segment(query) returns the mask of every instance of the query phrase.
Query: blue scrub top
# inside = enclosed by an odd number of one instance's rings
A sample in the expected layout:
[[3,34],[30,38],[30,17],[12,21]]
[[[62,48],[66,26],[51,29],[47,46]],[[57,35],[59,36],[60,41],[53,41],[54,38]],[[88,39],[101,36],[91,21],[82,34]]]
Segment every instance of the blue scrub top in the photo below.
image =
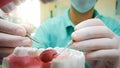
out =
[[[41,45],[34,42],[33,43],[32,47],[37,48],[41,48],[54,47],[52,48],[57,47],[64,47],[71,39],[71,35],[74,30],[75,25],[73,23],[70,18],[70,9],[67,9],[62,15],[54,17],[54,18],[46,20],[45,22],[41,24],[39,28],[37,29],[36,33],[33,38],[40,42],[41,44]],[[95,10],[94,11],[94,17],[96,17],[96,16],[103,21],[106,25],[107,26],[115,33],[118,35],[120,35],[120,24],[115,20],[109,17],[105,17],[101,15]],[[90,68],[88,67],[86,66],[86,68]]]

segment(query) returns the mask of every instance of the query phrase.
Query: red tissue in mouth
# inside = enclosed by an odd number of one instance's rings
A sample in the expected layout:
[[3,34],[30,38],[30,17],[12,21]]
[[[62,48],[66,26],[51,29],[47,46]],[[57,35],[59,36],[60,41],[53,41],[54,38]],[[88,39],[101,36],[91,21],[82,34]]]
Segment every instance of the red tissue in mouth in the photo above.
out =
[[50,49],[43,51],[40,55],[40,60],[46,63],[52,61],[52,59],[58,56],[57,52],[56,51],[52,49]]

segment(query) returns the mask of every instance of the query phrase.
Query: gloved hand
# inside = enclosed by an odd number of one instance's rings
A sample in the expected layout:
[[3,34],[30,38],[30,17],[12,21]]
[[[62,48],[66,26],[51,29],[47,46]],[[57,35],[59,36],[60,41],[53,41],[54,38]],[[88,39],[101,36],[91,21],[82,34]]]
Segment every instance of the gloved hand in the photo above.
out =
[[57,0],[40,0],[42,3],[46,3],[55,1]]
[[74,44],[73,42],[72,47],[78,50],[83,50],[85,51],[85,55],[86,59],[87,62],[90,67],[91,68],[117,68],[118,66],[120,55],[120,37],[118,36],[114,33],[107,27],[103,23],[100,19],[90,19],[85,21],[84,21],[79,24],[75,27],[75,32],[73,32],[72,37],[73,41],[74,39]]
[[1,0],[0,4],[0,8],[6,13],[8,13],[12,11],[12,10],[16,8],[16,6],[20,4],[26,0]]
[[12,1],[16,4],[14,5],[19,5],[25,1],[26,0],[14,0]]
[[31,46],[32,44],[31,38],[30,40],[28,37],[25,37],[25,34],[26,36],[28,31],[26,30],[27,26],[25,29],[25,26],[18,25],[13,23],[8,22],[1,19],[0,20],[0,60],[4,57],[11,53],[12,53],[12,52],[14,48],[14,47],[21,46]]

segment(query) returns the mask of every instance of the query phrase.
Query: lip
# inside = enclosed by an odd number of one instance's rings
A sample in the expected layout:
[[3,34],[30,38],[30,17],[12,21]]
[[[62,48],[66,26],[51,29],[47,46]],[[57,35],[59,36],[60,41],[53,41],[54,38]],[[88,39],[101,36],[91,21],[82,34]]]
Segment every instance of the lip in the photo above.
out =
[[[38,49],[29,47],[17,47],[13,50],[15,51],[10,55],[9,56],[4,58],[3,62],[6,62],[2,64],[4,65],[2,66],[9,66],[4,68],[64,68],[68,67],[69,68],[70,65],[72,65],[70,64],[74,62],[73,67],[76,68],[84,68],[85,58],[83,53],[76,50],[66,48],[66,49],[63,53],[59,55],[55,58],[53,59],[49,62],[45,62],[41,61],[40,56],[40,54],[44,51],[48,49],[52,49],[56,50],[58,54],[65,48],[58,48],[60,47],[52,48],[43,49],[45,48]],[[77,66],[79,67],[76,67]]]
[[40,62],[42,61],[38,58],[40,57],[33,57],[35,58],[28,56],[24,56],[20,57],[22,56],[17,56],[13,54],[12,54],[6,58],[3,59],[6,59],[9,67],[7,68],[32,68],[30,67],[37,68],[45,68],[42,66],[47,66],[47,68],[51,67],[50,66],[50,63],[46,63]]

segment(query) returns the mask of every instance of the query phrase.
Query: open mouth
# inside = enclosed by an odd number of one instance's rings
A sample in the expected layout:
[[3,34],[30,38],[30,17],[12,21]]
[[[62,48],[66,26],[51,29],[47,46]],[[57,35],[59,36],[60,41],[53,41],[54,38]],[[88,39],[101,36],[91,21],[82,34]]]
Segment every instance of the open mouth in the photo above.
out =
[[[83,52],[78,51],[73,49],[68,49],[68,48],[61,54],[59,54],[64,48],[57,47],[53,48],[49,48],[45,49],[43,48],[39,49],[27,47],[16,47],[14,50],[13,54],[12,54],[9,56],[4,58],[3,63],[3,68],[22,68],[20,67],[25,68],[84,68],[85,60],[85,58]],[[42,61],[41,58],[41,54],[42,56],[42,58],[46,60],[47,58],[47,62]],[[53,57],[54,56],[56,57]]]

